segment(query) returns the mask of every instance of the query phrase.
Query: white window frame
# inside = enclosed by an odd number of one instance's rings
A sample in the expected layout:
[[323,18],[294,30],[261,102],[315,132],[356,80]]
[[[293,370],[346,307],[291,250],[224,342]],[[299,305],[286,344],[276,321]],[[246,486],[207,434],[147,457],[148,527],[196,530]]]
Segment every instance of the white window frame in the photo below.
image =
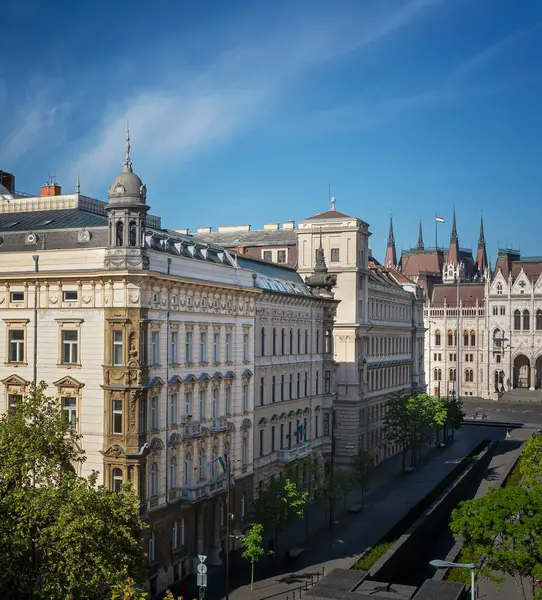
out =
[[178,425],[178,393],[174,392],[170,394],[170,425]]
[[192,337],[193,333],[191,330],[187,330],[186,332],[185,347],[185,363],[190,365],[193,361],[192,346]]
[[220,351],[220,333],[214,333],[213,338],[213,363],[217,364],[219,363]]
[[226,333],[225,347],[226,353],[225,362],[229,363],[231,362],[232,340],[232,333]]
[[[61,364],[68,365],[79,364],[79,330],[75,329],[61,328]],[[66,339],[68,334],[75,334],[75,340]]]
[[200,334],[200,362],[202,363],[206,363],[207,361],[207,332],[205,331],[201,331]]
[[112,486],[111,490],[117,493],[121,491],[124,480],[123,476],[122,469],[115,467],[112,471],[112,480],[111,484]]
[[204,420],[205,418],[205,412],[206,398],[207,394],[206,393],[206,389],[201,389],[199,392],[199,416],[200,420]]
[[[25,349],[26,341],[26,328],[9,328],[8,331],[9,363],[25,363],[26,347]],[[12,334],[16,332],[17,333],[22,332],[22,340],[16,340],[12,339]]]
[[112,332],[112,364],[115,366],[120,366],[124,364],[124,334],[123,330],[119,329],[113,329]]
[[170,360],[170,364],[178,364],[178,331],[174,330],[170,332],[170,354],[171,352]]
[[[73,396],[61,396],[61,405],[62,413],[65,419],[70,423],[71,427],[76,428],[77,424],[77,397]],[[71,402],[69,406],[66,405],[68,401]]]
[[247,413],[249,408],[248,405],[248,384],[243,384],[242,389],[243,413]]
[[249,334],[244,332],[243,337],[243,361],[248,363],[249,359]]
[[192,391],[186,391],[185,394],[185,416],[191,416],[192,414]]
[[158,430],[159,422],[158,406],[159,404],[158,397],[155,393],[151,397],[151,430]]
[[151,366],[159,366],[159,360],[160,332],[157,330],[151,330]]
[[226,415],[231,415],[231,404],[232,392],[232,388],[229,384],[225,389],[225,411]]
[[[112,435],[123,435],[124,428],[123,425],[123,404],[122,400],[116,399],[112,399]],[[120,424],[120,427],[115,427]]]

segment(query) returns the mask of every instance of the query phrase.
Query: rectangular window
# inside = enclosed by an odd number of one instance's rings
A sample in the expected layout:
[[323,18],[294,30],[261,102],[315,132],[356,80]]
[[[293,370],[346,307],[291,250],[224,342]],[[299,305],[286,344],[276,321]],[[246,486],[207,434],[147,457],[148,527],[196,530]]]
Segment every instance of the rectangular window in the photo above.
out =
[[62,346],[62,364],[77,364],[78,360],[78,330],[62,330],[61,334]]
[[246,333],[243,336],[243,361],[248,363],[249,359],[249,335],[250,334]]
[[219,360],[219,353],[220,335],[219,333],[215,333],[213,337],[213,362],[218,364]]
[[276,401],[276,378],[274,375],[272,378],[272,403],[275,403]]
[[264,430],[262,429],[260,429],[259,434],[259,452],[260,456],[263,456],[264,454]]
[[113,330],[113,365],[119,366],[123,364],[123,331],[119,330]]
[[192,349],[192,331],[188,330],[186,331],[185,350],[185,363],[189,364],[193,362]]
[[9,394],[8,397],[8,405],[9,403],[8,409],[8,413],[10,413],[15,409],[18,402],[22,400],[22,396],[18,394]]
[[22,329],[16,329],[12,330],[9,330],[9,362],[12,363],[24,362],[25,354],[24,350],[25,338],[25,331]]
[[275,450],[275,431],[276,427],[273,425],[271,428],[271,452],[274,452]]
[[300,373],[297,373],[296,386],[296,397],[299,398],[301,397],[301,384]]
[[280,449],[282,449],[284,448],[284,425],[282,422],[280,425],[280,445],[279,443]]
[[62,397],[62,412],[63,416],[68,423],[74,428],[76,427],[77,419],[76,398],[72,397]]
[[272,251],[268,250],[264,250],[263,253],[263,259],[270,262],[272,261]]
[[326,394],[330,394],[331,382],[331,373],[330,369],[325,371],[324,388],[324,393]]
[[151,352],[152,366],[156,366],[159,365],[159,331],[152,331],[151,336]]
[[315,415],[315,438],[318,438],[319,434],[319,415]]
[[215,419],[218,417],[218,413],[219,397],[218,393],[219,391],[217,387],[213,388],[212,399],[212,418]]
[[500,315],[505,315],[506,313],[506,307],[504,306],[500,306]]
[[248,412],[248,385],[243,385],[242,387],[243,407],[243,412]]
[[151,401],[151,430],[157,430],[158,428],[158,397],[156,396],[152,396]]
[[24,302],[24,291],[12,291],[10,294],[10,298],[11,302]]
[[288,391],[288,399],[292,399],[293,397],[293,374],[290,374],[289,376]]
[[331,248],[330,262],[340,262],[340,252],[339,248]]
[[147,366],[148,355],[147,338],[147,329],[146,324],[142,324],[140,331],[140,345],[141,363],[143,366]]
[[144,435],[147,431],[147,398],[140,398],[139,411],[139,433]]
[[122,435],[123,431],[123,415],[122,400],[112,400],[112,433],[116,435]]
[[192,392],[186,392],[185,395],[185,415],[187,416],[191,416],[192,414]]
[[281,402],[284,401],[284,375],[281,375],[280,388],[280,400]]
[[200,331],[200,362],[207,362],[207,333],[202,331],[201,333]]
[[315,391],[316,395],[319,395],[319,371],[316,371],[315,378]]
[[307,397],[308,395],[308,372],[305,372],[304,377],[304,396]]
[[226,415],[231,415],[231,394],[232,390],[231,386],[227,386],[225,389],[225,405]]
[[286,263],[286,250],[278,250],[277,255],[277,263],[282,264]]
[[232,358],[231,359],[232,343],[232,334],[227,332],[226,337],[226,362],[231,362]]
[[200,420],[206,419],[205,418],[205,410],[206,398],[206,394],[205,390],[200,390],[199,395],[199,410]]
[[178,364],[178,331],[170,331],[170,364]]
[[173,425],[177,425],[178,405],[178,394],[174,393],[170,395],[170,424]]
[[492,309],[492,314],[495,316],[499,315],[498,314],[498,306],[493,306]]
[[63,291],[63,301],[77,301],[78,299],[78,294],[77,290],[65,290],[67,291]]
[[261,377],[260,384],[260,405],[263,406],[264,404],[264,386],[265,382],[264,377]]

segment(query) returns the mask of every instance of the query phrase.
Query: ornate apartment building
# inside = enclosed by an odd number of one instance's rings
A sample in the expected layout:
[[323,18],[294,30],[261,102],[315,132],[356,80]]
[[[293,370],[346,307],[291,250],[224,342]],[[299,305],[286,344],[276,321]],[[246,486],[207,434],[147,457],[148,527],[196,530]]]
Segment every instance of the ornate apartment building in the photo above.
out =
[[[389,445],[385,439],[384,406],[390,392],[416,386],[425,387],[424,360],[423,295],[421,290],[393,266],[381,266],[371,255],[368,244],[370,233],[368,223],[338,211],[332,198],[332,209],[300,221],[296,227],[289,222],[281,227],[277,224],[267,224],[263,230],[256,231],[247,226],[220,227],[216,233],[209,228],[202,228],[194,235],[203,241],[221,244],[233,250],[275,262],[285,261],[294,266],[302,277],[309,277],[315,268],[317,253],[321,248],[330,275],[336,278],[335,299],[340,300],[333,329],[333,357],[337,364],[334,430],[336,459],[338,463],[347,463],[361,445],[379,461],[393,454],[398,449]],[[268,254],[270,249],[288,251],[283,255]]]
[[[56,183],[42,187],[40,197],[17,194],[11,189],[0,187],[0,319],[5,356],[0,378],[4,391],[4,411],[28,391],[33,381],[46,381],[49,394],[59,398],[59,408],[82,435],[81,448],[86,457],[80,475],[99,471],[99,482],[115,490],[130,481],[140,496],[140,516],[150,525],[145,540],[148,555],[151,592],[162,590],[194,570],[198,554],[207,554],[209,564],[219,564],[226,541],[226,520],[229,512],[234,530],[245,528],[254,492],[254,457],[271,468],[326,446],[325,418],[330,412],[332,359],[324,347],[324,332],[330,328],[336,301],[318,296],[292,269],[276,266],[271,273],[268,263],[236,256],[223,248],[161,227],[160,218],[150,215],[145,185],[133,171],[128,137],[124,168],[110,186],[107,203],[81,195],[79,181],[74,194],[64,194]],[[272,355],[272,328],[295,332],[294,347],[288,346],[284,355]],[[226,507],[226,479],[218,458],[226,454],[230,457],[231,484],[230,507]],[[279,376],[285,376],[285,394],[279,410]],[[261,344],[262,330],[267,331],[264,357]],[[262,377],[265,382],[263,406],[260,389]],[[276,384],[274,397],[270,386],[274,377]],[[255,389],[258,409],[255,414]]]

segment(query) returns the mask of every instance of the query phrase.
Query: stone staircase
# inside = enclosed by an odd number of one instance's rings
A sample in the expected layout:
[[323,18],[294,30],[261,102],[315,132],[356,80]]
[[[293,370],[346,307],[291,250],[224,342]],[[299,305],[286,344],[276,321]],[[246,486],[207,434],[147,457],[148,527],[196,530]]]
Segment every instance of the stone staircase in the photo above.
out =
[[518,389],[514,389],[504,393],[501,402],[522,403],[538,403],[542,404],[542,389],[538,390]]

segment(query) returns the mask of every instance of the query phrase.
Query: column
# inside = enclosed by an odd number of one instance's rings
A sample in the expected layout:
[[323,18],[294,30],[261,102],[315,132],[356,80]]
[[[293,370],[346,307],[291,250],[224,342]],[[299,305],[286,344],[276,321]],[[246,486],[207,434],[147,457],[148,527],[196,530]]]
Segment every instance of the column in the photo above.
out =
[[536,368],[531,359],[530,361],[530,385],[529,389],[530,391],[535,390],[536,378]]

